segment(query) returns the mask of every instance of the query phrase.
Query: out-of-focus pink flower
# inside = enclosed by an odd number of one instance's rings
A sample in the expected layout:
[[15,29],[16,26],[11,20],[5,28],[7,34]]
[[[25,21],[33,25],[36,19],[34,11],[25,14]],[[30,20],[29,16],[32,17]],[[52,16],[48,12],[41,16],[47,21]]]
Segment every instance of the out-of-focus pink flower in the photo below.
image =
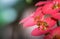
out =
[[[43,8],[42,10],[44,14],[49,14],[56,19],[60,20],[60,13],[59,10],[60,10],[60,6],[58,6],[58,5],[54,6],[54,4],[51,3],[50,4],[46,4]],[[53,7],[54,6],[54,7]],[[54,8],[55,7],[55,8]]]
[[45,39],[60,39],[60,27],[58,27],[54,29],[50,32],[51,33],[43,38]]
[[[35,21],[36,18],[38,20],[39,18],[42,18],[43,14],[41,13],[41,8],[37,8],[37,10],[29,16],[23,19],[20,21],[20,24],[22,23],[23,24],[23,27],[29,27],[34,25],[36,25],[36,21]],[[38,19],[37,18],[38,18]]]
[[32,31],[32,35],[35,36],[39,36],[48,32],[49,32],[49,29],[50,31],[56,22],[50,18],[49,17],[47,18],[43,19],[45,20],[40,20],[42,21],[40,25],[39,22],[37,26],[39,27],[37,28]]
[[41,9],[44,14],[48,14],[52,16],[50,17],[54,17],[56,19],[60,20],[60,11],[59,13],[60,7],[60,0],[51,0],[53,1],[48,2],[50,1],[45,2],[47,1],[43,2],[39,2],[35,5],[41,7],[41,6],[38,5],[43,5],[44,3],[44,6],[42,6],[42,9]]
[[60,5],[59,2],[58,2],[53,1],[49,3],[44,5],[42,8],[42,11],[46,14],[54,14],[52,13],[50,12],[58,12],[59,9],[60,11],[59,7],[60,9]]
[[26,18],[21,20],[20,23],[22,23],[24,27],[29,27],[35,25],[39,26],[38,27],[32,31],[32,35],[37,36],[47,33],[56,23],[56,21],[55,21],[49,17],[45,17],[45,14],[44,16],[41,10],[41,7],[38,7],[34,13]]

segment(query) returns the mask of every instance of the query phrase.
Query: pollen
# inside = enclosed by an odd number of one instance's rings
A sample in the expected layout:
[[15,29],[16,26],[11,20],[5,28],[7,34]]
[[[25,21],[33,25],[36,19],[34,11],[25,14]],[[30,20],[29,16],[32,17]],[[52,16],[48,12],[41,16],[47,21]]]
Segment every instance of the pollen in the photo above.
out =
[[43,29],[41,30],[46,30],[48,26],[46,22],[44,22],[42,23]]
[[42,30],[46,30],[48,28],[44,26]]

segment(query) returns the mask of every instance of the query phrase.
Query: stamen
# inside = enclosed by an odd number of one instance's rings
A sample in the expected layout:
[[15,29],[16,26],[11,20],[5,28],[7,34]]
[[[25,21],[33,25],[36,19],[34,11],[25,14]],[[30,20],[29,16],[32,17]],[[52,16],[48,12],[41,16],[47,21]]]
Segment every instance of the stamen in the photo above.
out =
[[34,21],[38,24],[36,24],[38,27],[39,29],[41,24],[40,21],[40,16],[36,16],[34,19]]
[[43,22],[44,27],[45,26],[48,26],[46,22]]
[[54,4],[53,9],[55,9],[60,8],[60,4],[57,2],[55,2],[55,6]]
[[46,22],[40,21],[39,22],[38,20],[37,25],[39,29],[41,24],[43,27],[42,31],[43,30],[46,30],[48,26]]
[[58,5],[56,3],[53,7],[53,9],[59,8],[58,7]]
[[40,26],[41,24],[41,22],[39,21],[37,21],[37,25]]
[[42,30],[46,30],[47,28],[44,26]]
[[39,29],[40,27],[40,26],[42,23],[42,21],[37,21],[37,25]]

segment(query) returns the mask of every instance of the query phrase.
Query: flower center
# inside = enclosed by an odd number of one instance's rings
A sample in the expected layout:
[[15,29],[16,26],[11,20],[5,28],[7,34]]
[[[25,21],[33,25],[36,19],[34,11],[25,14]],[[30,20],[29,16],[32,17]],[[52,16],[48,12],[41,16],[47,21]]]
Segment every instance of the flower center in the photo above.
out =
[[56,35],[52,38],[55,39],[60,39],[60,36]]
[[57,2],[55,2],[55,6],[54,4],[53,9],[55,9],[60,8],[60,4]]
[[42,27],[43,25],[43,30],[46,30],[48,25],[47,24],[46,22],[42,21],[41,20],[39,16],[36,16],[34,20],[35,21],[37,26],[38,26],[39,29],[41,25]]

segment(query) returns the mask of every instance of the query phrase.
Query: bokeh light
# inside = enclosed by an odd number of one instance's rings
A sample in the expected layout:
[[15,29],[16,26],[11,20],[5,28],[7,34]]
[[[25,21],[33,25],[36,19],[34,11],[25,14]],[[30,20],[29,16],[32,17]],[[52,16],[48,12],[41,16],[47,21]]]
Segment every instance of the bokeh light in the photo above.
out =
[[4,23],[8,24],[15,21],[17,17],[18,14],[16,10],[12,8],[8,8],[10,9],[3,10],[1,14],[2,20],[3,18]]

